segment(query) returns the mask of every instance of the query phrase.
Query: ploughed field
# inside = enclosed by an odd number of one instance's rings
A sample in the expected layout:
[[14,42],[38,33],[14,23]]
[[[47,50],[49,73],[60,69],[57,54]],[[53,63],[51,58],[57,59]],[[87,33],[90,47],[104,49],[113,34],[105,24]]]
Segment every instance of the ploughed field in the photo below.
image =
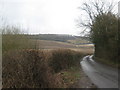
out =
[[64,48],[73,50],[83,52],[89,52],[93,53],[94,51],[94,45],[92,44],[82,44],[78,45],[70,43],[64,42],[55,41],[45,40],[38,40],[33,42],[37,44],[37,48],[42,49],[46,49],[44,50],[48,49],[46,50],[60,49],[64,49]]

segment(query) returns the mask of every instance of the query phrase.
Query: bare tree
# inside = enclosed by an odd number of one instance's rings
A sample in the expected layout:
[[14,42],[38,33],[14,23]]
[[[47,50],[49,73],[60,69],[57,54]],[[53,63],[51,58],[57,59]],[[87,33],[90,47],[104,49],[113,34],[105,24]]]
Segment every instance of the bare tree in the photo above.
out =
[[92,1],[83,3],[83,6],[82,7],[78,7],[85,12],[87,16],[87,18],[86,16],[87,20],[81,21],[77,24],[81,27],[85,27],[85,30],[89,28],[90,30],[91,28],[92,27],[96,17],[99,15],[106,14],[110,12],[112,12],[113,9],[115,5],[113,5],[113,2],[106,2],[102,0],[96,0]]
[[117,59],[118,55],[117,54],[118,46],[117,48],[118,42],[117,44],[118,40],[118,17],[113,11],[115,5],[113,5],[112,1],[111,3],[105,2],[102,0],[98,0],[94,1],[90,1],[88,4],[87,2],[83,3],[83,7],[80,7],[80,9],[82,9],[87,15],[88,16],[86,21],[78,23],[80,24],[78,25],[87,28],[85,29],[89,28],[90,29],[90,33],[89,36],[92,42],[94,43],[95,47],[95,57],[100,58],[101,58],[105,61],[107,61],[107,60],[115,63]]

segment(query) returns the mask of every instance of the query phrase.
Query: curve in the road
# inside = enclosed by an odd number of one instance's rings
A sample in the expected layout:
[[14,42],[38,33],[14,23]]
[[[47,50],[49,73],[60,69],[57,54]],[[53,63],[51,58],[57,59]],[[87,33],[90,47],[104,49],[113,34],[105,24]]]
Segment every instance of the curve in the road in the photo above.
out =
[[80,63],[82,67],[83,70],[86,74],[91,80],[98,88],[118,88],[118,69],[117,68],[113,68],[105,65],[99,64],[101,63],[95,62],[92,58],[92,54],[91,56],[89,55],[85,57],[84,57],[82,61]]

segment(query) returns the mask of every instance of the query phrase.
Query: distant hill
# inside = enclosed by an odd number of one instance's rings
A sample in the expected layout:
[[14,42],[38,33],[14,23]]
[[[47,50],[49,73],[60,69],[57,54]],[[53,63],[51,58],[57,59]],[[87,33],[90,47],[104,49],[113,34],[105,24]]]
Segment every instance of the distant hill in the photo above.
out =
[[74,36],[70,35],[56,34],[40,34],[38,35],[30,35],[31,37],[31,39],[37,39],[42,40],[46,40],[59,41],[66,42],[68,40],[74,40],[76,38]]
[[66,42],[74,44],[79,44],[90,43],[89,38],[87,37],[75,36],[64,34],[38,34],[36,35],[28,35],[30,38],[31,39],[43,40],[47,40],[54,41]]

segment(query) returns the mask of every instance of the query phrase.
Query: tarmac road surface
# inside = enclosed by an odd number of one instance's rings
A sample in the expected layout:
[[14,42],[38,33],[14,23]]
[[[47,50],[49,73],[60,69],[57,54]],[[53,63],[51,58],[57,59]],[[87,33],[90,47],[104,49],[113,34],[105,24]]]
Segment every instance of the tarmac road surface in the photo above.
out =
[[113,68],[102,64],[94,61],[92,58],[92,54],[91,57],[89,54],[87,57],[86,55],[80,63],[82,67],[82,68],[85,73],[91,80],[98,88],[118,88],[118,69],[117,68]]

